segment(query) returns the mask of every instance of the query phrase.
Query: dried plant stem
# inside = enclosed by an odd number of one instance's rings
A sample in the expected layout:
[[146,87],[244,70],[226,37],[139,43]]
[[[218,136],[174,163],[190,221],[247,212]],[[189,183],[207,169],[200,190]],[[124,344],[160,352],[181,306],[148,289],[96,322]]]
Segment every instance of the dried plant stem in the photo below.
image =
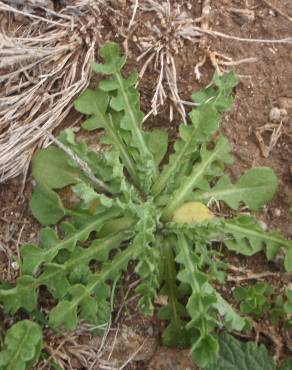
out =
[[198,31],[198,32],[212,36],[215,36],[231,40],[234,40],[242,42],[252,43],[273,44],[291,44],[292,46],[292,37],[289,37],[281,39],[265,39],[245,38],[231,35],[217,31],[215,31],[207,29],[203,29],[202,27],[192,26],[193,30]]
[[[0,1],[0,10],[10,13],[20,14],[32,20],[15,31],[8,34],[0,33],[0,77],[2,93],[0,99],[0,182],[23,173],[25,176],[32,155],[36,147],[47,141],[45,132],[51,132],[65,119],[72,107],[72,102],[88,85],[91,73],[90,65],[93,60],[96,47],[99,27],[98,10],[95,3],[94,13],[89,1],[79,0],[73,7],[64,7],[61,13],[57,13],[50,9],[43,9],[48,14],[46,18],[39,17],[33,11],[29,13],[23,10],[19,10]],[[87,37],[82,37],[88,26]],[[82,26],[84,20],[88,20],[86,25]],[[79,14],[83,19],[79,21]],[[71,32],[66,32],[69,27]],[[92,27],[95,32],[90,32]]]
[[263,0],[263,2],[277,13],[279,14],[286,19],[291,22],[292,22],[292,17],[291,17],[288,15],[283,11],[277,7],[275,5],[271,4],[271,2],[267,0]]
[[100,190],[102,190],[108,193],[112,193],[109,187],[101,180],[96,177],[92,172],[90,168],[86,162],[85,162],[74,153],[70,148],[66,146],[49,132],[44,130],[40,130],[43,131],[48,138],[52,141],[70,157],[73,161],[83,172],[94,185]]

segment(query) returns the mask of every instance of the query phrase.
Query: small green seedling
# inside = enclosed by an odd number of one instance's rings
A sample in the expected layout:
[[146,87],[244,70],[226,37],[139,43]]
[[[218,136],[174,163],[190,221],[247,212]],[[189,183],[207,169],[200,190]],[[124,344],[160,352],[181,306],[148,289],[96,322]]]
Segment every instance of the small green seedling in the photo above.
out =
[[258,318],[259,317],[269,310],[271,306],[270,302],[270,298],[273,292],[273,288],[269,285],[265,283],[258,282],[254,286],[246,288],[241,287],[234,289],[234,298],[240,302],[240,311],[245,314],[252,314]]

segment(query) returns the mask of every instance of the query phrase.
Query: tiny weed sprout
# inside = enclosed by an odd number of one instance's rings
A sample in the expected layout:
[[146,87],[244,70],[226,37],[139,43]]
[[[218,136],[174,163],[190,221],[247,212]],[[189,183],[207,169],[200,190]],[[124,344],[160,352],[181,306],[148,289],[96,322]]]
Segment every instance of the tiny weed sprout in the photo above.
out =
[[[271,168],[263,167],[248,169],[237,182],[233,182],[225,172],[225,167],[232,163],[231,146],[226,138],[219,133],[220,115],[232,106],[231,91],[238,82],[232,72],[221,77],[215,75],[211,86],[191,96],[198,106],[188,114],[188,125],[179,125],[179,136],[173,146],[169,144],[167,132],[162,130],[144,131],[142,127],[143,117],[139,95],[135,85],[139,76],[134,72],[126,77],[121,73],[127,57],[120,55],[117,44],[108,43],[99,51],[104,63],[92,65],[94,72],[107,76],[96,89],[87,89],[75,102],[75,108],[87,117],[82,127],[94,135],[96,130],[103,131],[101,151],[95,151],[87,146],[85,141],[76,139],[73,130],[67,128],[58,137],[58,146],[52,145],[38,152],[33,161],[32,172],[37,184],[33,192],[30,205],[33,214],[44,227],[41,231],[39,244],[24,245],[21,249],[21,273],[13,287],[1,287],[0,298],[6,313],[15,314],[19,309],[32,314],[38,307],[39,288],[46,289],[56,303],[49,312],[48,325],[53,328],[75,329],[79,320],[102,329],[108,321],[111,313],[111,283],[121,279],[131,260],[140,281],[135,291],[139,296],[139,308],[146,315],[157,313],[158,318],[168,322],[161,338],[166,346],[191,347],[192,360],[202,368],[212,365],[219,353],[218,329],[241,331],[248,325],[246,319],[240,316],[222,296],[218,287],[225,282],[224,249],[218,248],[217,240],[224,244],[226,249],[249,257],[262,250],[271,261],[281,247],[285,253],[285,269],[292,272],[292,242],[287,240],[277,231],[265,232],[253,217],[245,214],[230,219],[216,216],[208,207],[212,200],[223,202],[235,212],[243,203],[253,212],[272,199],[277,189],[277,179]],[[66,187],[74,193],[74,202],[64,201],[59,190]],[[166,304],[157,308],[153,303],[158,295],[167,296]],[[256,308],[262,310],[264,305],[256,298]],[[286,310],[291,310],[291,303],[286,303]]]

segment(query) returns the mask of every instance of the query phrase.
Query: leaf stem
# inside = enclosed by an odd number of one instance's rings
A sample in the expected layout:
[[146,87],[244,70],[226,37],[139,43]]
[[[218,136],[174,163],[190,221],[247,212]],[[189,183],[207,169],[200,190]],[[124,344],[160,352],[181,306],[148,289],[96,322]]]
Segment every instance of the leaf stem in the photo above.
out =
[[135,165],[126,148],[122,140],[116,131],[114,127],[114,126],[111,115],[109,115],[109,123],[106,127],[109,135],[111,136],[113,140],[116,145],[119,152],[122,160],[128,172],[132,179],[135,186],[140,189],[140,186],[137,172],[135,166]]
[[290,249],[292,245],[292,241],[282,238],[271,235],[271,233],[263,232],[258,231],[246,228],[244,228],[234,224],[232,221],[225,220],[224,223],[224,231],[229,232],[235,232],[243,234],[247,236],[248,237],[255,237],[268,242],[272,242],[286,247]]
[[178,326],[180,322],[179,314],[178,316],[178,314],[176,305],[177,297],[176,272],[175,268],[173,251],[169,239],[166,239],[162,249],[162,251],[164,255],[165,263],[164,262],[165,268],[165,274],[164,278],[170,303],[175,321]]

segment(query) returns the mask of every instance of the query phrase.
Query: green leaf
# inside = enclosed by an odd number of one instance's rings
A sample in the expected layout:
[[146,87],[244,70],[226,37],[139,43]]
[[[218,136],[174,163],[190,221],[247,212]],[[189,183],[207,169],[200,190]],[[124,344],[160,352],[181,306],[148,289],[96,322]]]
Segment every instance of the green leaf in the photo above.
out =
[[239,287],[235,289],[233,293],[235,299],[239,301],[246,299],[248,297],[248,293],[247,289],[242,287]]
[[83,128],[90,131],[99,128],[105,128],[109,140],[108,144],[112,144],[118,152],[124,164],[133,180],[135,185],[138,185],[138,177],[136,167],[133,161],[133,159],[130,153],[127,149],[123,140],[120,134],[116,129],[113,121],[114,115],[105,114],[109,103],[109,97],[107,93],[99,89],[94,90],[87,89],[75,102],[75,108],[82,113],[87,114],[92,116],[83,124]]
[[187,199],[195,188],[203,189],[209,186],[205,176],[217,175],[217,170],[211,166],[217,163],[215,162],[227,163],[231,163],[232,159],[229,154],[230,149],[230,145],[227,139],[221,136],[218,140],[214,149],[210,151],[203,147],[201,150],[201,162],[195,165],[190,175],[181,179],[181,185],[174,192],[170,198],[169,202],[163,213],[163,220],[170,220],[175,210]]
[[107,74],[111,74],[116,73],[120,71],[124,65],[126,61],[126,56],[120,56],[119,48],[118,44],[114,43],[106,43],[100,50],[100,55],[102,56],[106,63],[102,64],[92,63],[92,68],[94,72],[98,73]]
[[63,248],[71,251],[75,248],[77,241],[85,241],[92,231],[99,231],[106,221],[109,220],[118,214],[116,211],[112,210],[100,215],[98,218],[89,216],[85,223],[84,221],[81,228],[76,229],[72,224],[70,227],[70,231],[65,238],[60,240],[54,230],[48,228],[41,230],[40,239],[42,243],[42,248],[35,245],[26,245],[21,248],[22,263],[22,271],[26,274],[35,274],[37,270],[42,263],[47,263],[52,261]]
[[238,209],[241,202],[245,203],[251,210],[257,210],[272,199],[277,189],[277,178],[272,169],[265,167],[261,167],[257,168],[253,168],[245,172],[245,174],[241,177],[237,183],[233,185],[230,181],[229,177],[225,175],[221,178],[214,187],[205,191],[196,191],[191,198],[193,200],[202,201],[207,203],[212,199],[224,201],[227,205],[233,209]]
[[187,326],[188,329],[194,329],[200,332],[199,333],[198,337],[192,338],[192,357],[199,366],[204,366],[212,361],[218,350],[218,344],[216,338],[211,334],[214,324],[214,318],[209,314],[213,304],[217,302],[217,297],[209,287],[207,276],[198,269],[198,265],[199,259],[191,250],[190,246],[186,238],[183,234],[178,234],[178,254],[175,261],[185,267],[178,273],[178,279],[183,283],[189,284],[192,290],[192,292],[186,307],[191,319]]
[[73,301],[74,302],[65,301],[61,301],[58,305],[51,310],[50,315],[49,325],[53,327],[58,327],[62,325],[68,330],[72,330],[76,328],[77,324],[77,313],[78,305]]
[[22,320],[12,326],[6,333],[3,347],[0,353],[0,368],[4,370],[10,370],[31,369],[35,365],[39,358],[40,352],[42,348],[42,332],[40,327],[34,322],[27,320]]
[[85,130],[91,131],[95,129],[104,128],[105,115],[109,102],[109,98],[108,94],[103,91],[99,89],[92,90],[88,88],[82,95],[75,100],[74,105],[75,109],[81,113],[88,115],[91,115],[90,119],[84,122],[82,126]]
[[200,337],[200,338],[192,347],[192,357],[193,361],[199,365],[201,367],[203,367],[212,362],[214,358],[214,354],[218,353],[219,347],[218,342],[216,337],[212,335],[208,334],[203,335],[205,336]]
[[24,308],[26,311],[31,312],[37,308],[37,295],[36,290],[37,286],[36,286],[34,278],[30,276],[24,275],[20,275],[22,276],[18,277],[16,287],[9,289],[0,289],[0,301],[4,303],[5,312],[8,313],[15,314],[20,308]]
[[291,359],[284,361],[284,362],[281,366],[280,370],[292,370],[292,359]]
[[292,242],[291,242],[287,249],[287,251],[285,255],[285,258],[284,263],[286,271],[291,272],[292,272]]
[[145,133],[145,137],[146,143],[149,149],[153,156],[156,166],[158,166],[164,157],[167,151],[168,145],[168,134],[164,131],[156,129],[146,134]]
[[250,256],[265,248],[267,249],[267,253],[272,249],[278,249],[281,247],[288,247],[288,253],[292,246],[292,242],[285,239],[281,236],[281,234],[275,231],[270,232],[266,232],[258,225],[253,217],[244,215],[246,216],[240,216],[232,220],[225,220],[223,224],[223,231],[230,237],[223,242],[227,247],[227,248],[243,255]]
[[205,104],[206,102],[210,102],[218,112],[225,112],[231,109],[233,100],[231,96],[232,89],[237,85],[239,79],[231,72],[220,76],[216,72],[212,81],[213,85],[203,89],[201,91],[197,92],[192,95],[192,100],[197,103],[201,104]]
[[[153,181],[157,177],[158,171],[152,153],[147,144],[146,134],[142,131],[142,121],[144,116],[140,109],[139,98],[139,93],[133,86],[137,80],[137,74],[131,75],[126,79],[121,75],[120,71],[126,60],[126,56],[120,56],[118,44],[108,43],[101,49],[100,53],[106,64],[93,64],[93,70],[98,73],[112,74],[112,78],[107,82],[102,82],[100,88],[111,93],[110,105],[111,109],[108,113],[107,118],[110,122],[107,126],[108,135],[118,148],[119,152],[123,157],[123,161],[136,185],[144,191],[148,191]],[[134,160],[135,164],[129,167],[129,162]],[[138,171],[139,180],[137,177],[136,168]]]
[[275,370],[276,368],[272,358],[269,355],[266,349],[263,345],[257,346],[256,343],[250,342],[246,343],[238,341],[233,337],[227,333],[223,333],[219,335],[219,352],[215,360],[211,365],[204,367],[204,370],[266,370]]
[[198,150],[201,143],[208,143],[212,135],[219,127],[219,117],[217,112],[211,104],[206,104],[197,109],[193,109],[189,115],[191,120],[191,124],[187,126],[181,124],[179,128],[180,140],[177,140],[174,146],[175,153],[170,155],[168,164],[164,166],[161,174],[153,185],[151,192],[154,196],[159,195],[164,189],[171,190],[176,182],[176,176],[182,172],[182,163],[187,164],[191,162],[195,154]]
[[180,321],[171,321],[164,331],[163,330],[162,339],[163,345],[170,347],[186,348],[188,347],[190,342],[191,334],[186,328],[186,321],[178,320]]
[[34,178],[38,184],[46,186],[50,189],[60,189],[68,185],[75,184],[79,182],[81,173],[79,169],[72,167],[69,163],[69,159],[66,153],[62,150],[53,146],[51,146],[38,152],[34,158],[32,162],[32,173]]
[[53,191],[46,186],[47,185],[38,184],[33,191],[31,199],[29,203],[30,208],[33,215],[42,225],[49,225],[54,224],[61,220],[66,214],[66,210],[63,205],[62,201],[58,194]]
[[137,255],[139,261],[134,271],[140,276],[142,281],[138,286],[135,291],[141,295],[139,302],[139,306],[143,313],[149,315],[153,315],[153,301],[156,296],[160,284],[159,279],[159,269],[160,265],[159,254],[159,243],[155,241],[155,233],[156,229],[155,216],[157,217],[155,208],[150,204],[145,203],[138,222],[136,225],[136,235],[132,243],[136,245]]
[[217,301],[213,305],[221,316],[223,317],[227,327],[231,329],[232,330],[241,331],[245,328],[246,328],[248,324],[247,320],[241,317],[226,300],[222,298],[220,294],[216,292]]
[[278,249],[282,247],[286,248],[286,252],[284,264],[286,271],[291,272],[292,270],[292,242],[286,239],[277,231],[266,232],[258,225],[253,217],[247,216],[241,216],[236,219],[225,221],[223,229],[231,238],[224,240],[224,243],[228,249],[235,251],[244,255],[250,256],[265,248],[267,257],[269,259],[273,259],[277,253]]
[[125,269],[135,250],[135,245],[133,244],[124,251],[117,255],[110,263],[105,265],[98,275],[96,276],[88,282],[87,286],[82,286],[80,285],[72,287],[69,292],[69,297],[59,302],[50,313],[49,323],[54,327],[63,326],[69,330],[75,329],[77,324],[77,311],[79,306],[83,310],[85,309],[88,302],[88,298],[94,293],[99,293],[98,302],[104,305],[104,301],[109,300],[110,296],[108,289],[104,289],[104,282],[108,280],[114,280],[115,277],[119,276],[120,272]]

